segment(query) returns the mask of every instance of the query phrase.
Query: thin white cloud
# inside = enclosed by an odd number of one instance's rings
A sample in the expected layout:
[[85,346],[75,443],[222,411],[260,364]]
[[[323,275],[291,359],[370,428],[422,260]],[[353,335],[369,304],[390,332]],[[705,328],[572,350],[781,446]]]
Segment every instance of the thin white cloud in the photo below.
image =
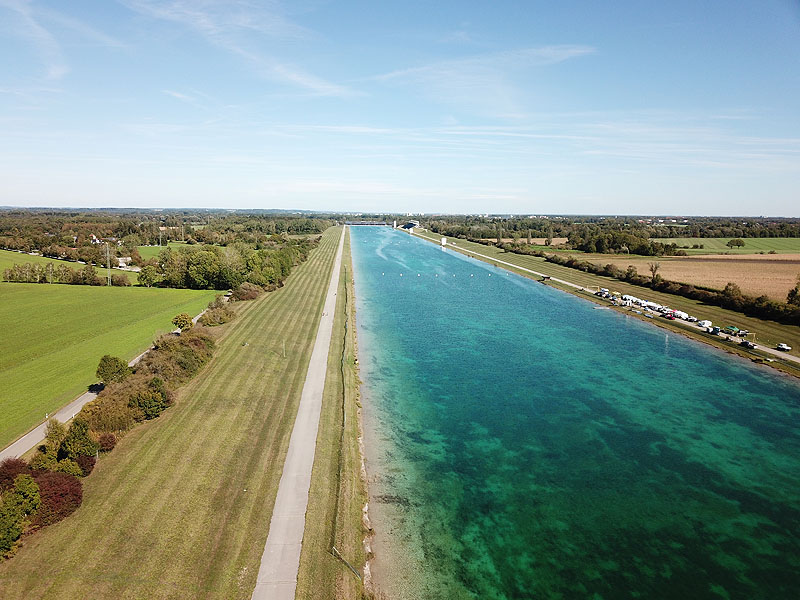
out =
[[547,65],[559,63],[572,58],[594,53],[597,49],[587,46],[567,45],[550,46],[520,49],[493,53],[453,60],[438,61],[427,65],[392,71],[375,77],[382,81],[394,80],[420,79],[429,80],[443,75],[448,77],[454,73],[479,73],[488,70],[505,70]]
[[176,23],[193,31],[212,44],[246,60],[257,73],[263,77],[301,88],[310,94],[324,96],[350,96],[356,93],[347,87],[326,80],[288,62],[279,60],[260,50],[265,41],[276,40],[298,40],[311,38],[312,34],[309,30],[293,23],[281,15],[275,4],[257,5],[245,0],[173,0],[165,2],[160,0],[119,0],[132,10],[150,17]]
[[181,93],[176,91],[170,90],[162,90],[163,93],[173,97],[180,100],[192,103],[196,100],[192,97]]
[[126,46],[122,42],[102,32],[97,30],[83,22],[58,12],[40,7],[41,8],[37,8],[37,13],[41,18],[50,22],[60,27],[71,30],[77,33],[82,37],[97,44],[105,46],[120,48]]
[[46,69],[46,77],[53,80],[59,79],[69,72],[69,68],[66,62],[59,44],[53,35],[39,23],[35,16],[32,5],[24,0],[0,0],[0,6],[15,13],[17,23],[13,26],[8,27],[9,31],[28,41],[35,49]]
[[430,96],[438,102],[457,106],[468,111],[505,119],[520,119],[526,116],[522,99],[523,93],[515,80],[520,71],[560,63],[570,59],[591,54],[596,51],[593,47],[578,45],[554,45],[491,53],[452,60],[439,61],[426,65],[396,70],[378,75],[374,79],[383,83],[416,86],[424,94]]

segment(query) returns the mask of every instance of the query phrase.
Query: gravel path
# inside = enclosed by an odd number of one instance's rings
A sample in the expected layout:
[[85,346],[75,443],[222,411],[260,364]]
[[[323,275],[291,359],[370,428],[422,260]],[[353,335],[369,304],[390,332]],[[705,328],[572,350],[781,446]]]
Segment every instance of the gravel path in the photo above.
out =
[[316,339],[314,345],[281,478],[255,588],[252,596],[252,600],[294,600],[300,557],[322,399],[327,369],[328,356],[331,339],[345,233],[343,228]]

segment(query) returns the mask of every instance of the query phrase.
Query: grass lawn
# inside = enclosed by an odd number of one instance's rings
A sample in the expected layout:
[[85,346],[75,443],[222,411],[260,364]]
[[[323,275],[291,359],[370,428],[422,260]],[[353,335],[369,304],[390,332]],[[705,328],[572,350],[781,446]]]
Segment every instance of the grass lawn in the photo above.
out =
[[168,247],[185,247],[187,244],[183,242],[169,242],[168,245],[160,246],[138,246],[137,248],[143,260],[147,260],[157,257],[160,251]]
[[123,438],[112,453],[102,459],[84,483],[84,504],[67,519],[29,537],[14,559],[0,564],[0,586],[4,600],[35,597],[62,598],[251,598],[266,539],[277,489],[316,333],[341,229],[331,227],[306,262],[293,271],[283,288],[238,307],[240,318],[222,327],[217,354],[201,373],[177,395],[176,404],[157,419],[140,426]]
[[[678,296],[659,292],[626,283],[616,279],[596,275],[547,262],[543,258],[507,253],[492,246],[487,246],[462,240],[453,240],[457,247],[469,253],[473,252],[494,258],[594,290],[601,287],[642,298],[686,312],[700,319],[709,319],[716,325],[733,325],[756,333],[756,343],[773,347],[780,342],[788,343],[793,349],[791,353],[800,356],[800,327],[779,324],[773,321],[764,320]],[[438,237],[423,231],[419,236],[438,243]],[[522,276],[533,277],[521,271],[516,271]]]
[[333,598],[361,599],[362,584],[342,561],[330,554],[332,543],[352,566],[360,571],[366,560],[363,544],[362,509],[367,500],[365,485],[361,478],[361,459],[358,445],[359,431],[359,382],[356,364],[356,331],[354,295],[349,237],[345,242],[332,340],[329,353],[328,366],[305,528],[296,596],[297,600],[325,600]]
[[0,283],[0,318],[4,324],[2,351],[0,357],[0,447],[4,447],[43,420],[46,412],[53,412],[76,397],[96,381],[95,372],[100,356],[110,354],[129,360],[148,347],[157,333],[172,330],[171,320],[177,313],[186,312],[196,315],[214,298],[215,292],[183,290],[10,283]]
[[[65,265],[74,270],[79,270],[86,265],[76,262],[49,258],[11,251],[5,250],[0,250],[0,275],[2,275],[2,271],[13,266],[15,264],[22,264],[26,263],[35,264],[43,264],[52,263],[56,266],[61,265]],[[121,274],[127,276],[131,284],[134,285],[138,283],[138,273],[119,269],[112,269],[112,274]],[[100,277],[105,277],[107,271],[103,268],[96,268],[97,272]]]
[[[686,251],[689,255],[729,253],[734,254],[752,254],[762,252],[768,252],[772,250],[779,254],[794,253],[800,253],[800,238],[741,238],[746,243],[743,247],[731,249],[725,244],[733,238],[652,238],[655,241],[667,244],[674,243],[681,247],[690,246]],[[701,249],[691,249],[694,244],[705,246]]]

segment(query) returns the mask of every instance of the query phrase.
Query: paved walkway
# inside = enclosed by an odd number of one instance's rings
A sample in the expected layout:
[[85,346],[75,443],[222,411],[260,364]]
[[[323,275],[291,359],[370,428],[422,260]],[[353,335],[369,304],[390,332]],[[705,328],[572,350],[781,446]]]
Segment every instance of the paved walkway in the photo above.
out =
[[343,229],[339,244],[320,322],[307,373],[271,519],[268,536],[262,557],[256,585],[252,596],[252,600],[294,600],[300,557],[322,399],[327,369],[328,356],[331,339],[345,233]]
[[[47,419],[38,426],[24,435],[8,446],[0,451],[0,461],[8,458],[21,456],[44,441],[46,432]],[[63,423],[70,421],[74,416],[78,414],[84,405],[92,401],[97,397],[97,393],[87,391],[64,407],[49,416],[49,418],[54,418]],[[149,348],[127,363],[131,367],[135,366],[151,348]],[[195,324],[206,311],[206,309],[192,319]],[[172,333],[179,332],[178,328]]]

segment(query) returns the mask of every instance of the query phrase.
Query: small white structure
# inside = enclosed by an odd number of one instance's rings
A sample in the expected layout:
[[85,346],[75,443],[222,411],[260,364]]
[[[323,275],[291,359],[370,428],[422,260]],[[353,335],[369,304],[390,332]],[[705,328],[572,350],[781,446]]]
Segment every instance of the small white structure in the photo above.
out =
[[701,320],[703,321],[698,321],[697,324],[700,327],[711,327],[712,325],[712,321],[708,320]]
[[447,242],[447,238],[446,237],[442,237],[441,240],[441,245],[442,247],[446,246]]
[[673,310],[673,315],[677,318],[684,320],[688,319],[689,316],[688,313],[681,311],[675,310],[674,312]]

